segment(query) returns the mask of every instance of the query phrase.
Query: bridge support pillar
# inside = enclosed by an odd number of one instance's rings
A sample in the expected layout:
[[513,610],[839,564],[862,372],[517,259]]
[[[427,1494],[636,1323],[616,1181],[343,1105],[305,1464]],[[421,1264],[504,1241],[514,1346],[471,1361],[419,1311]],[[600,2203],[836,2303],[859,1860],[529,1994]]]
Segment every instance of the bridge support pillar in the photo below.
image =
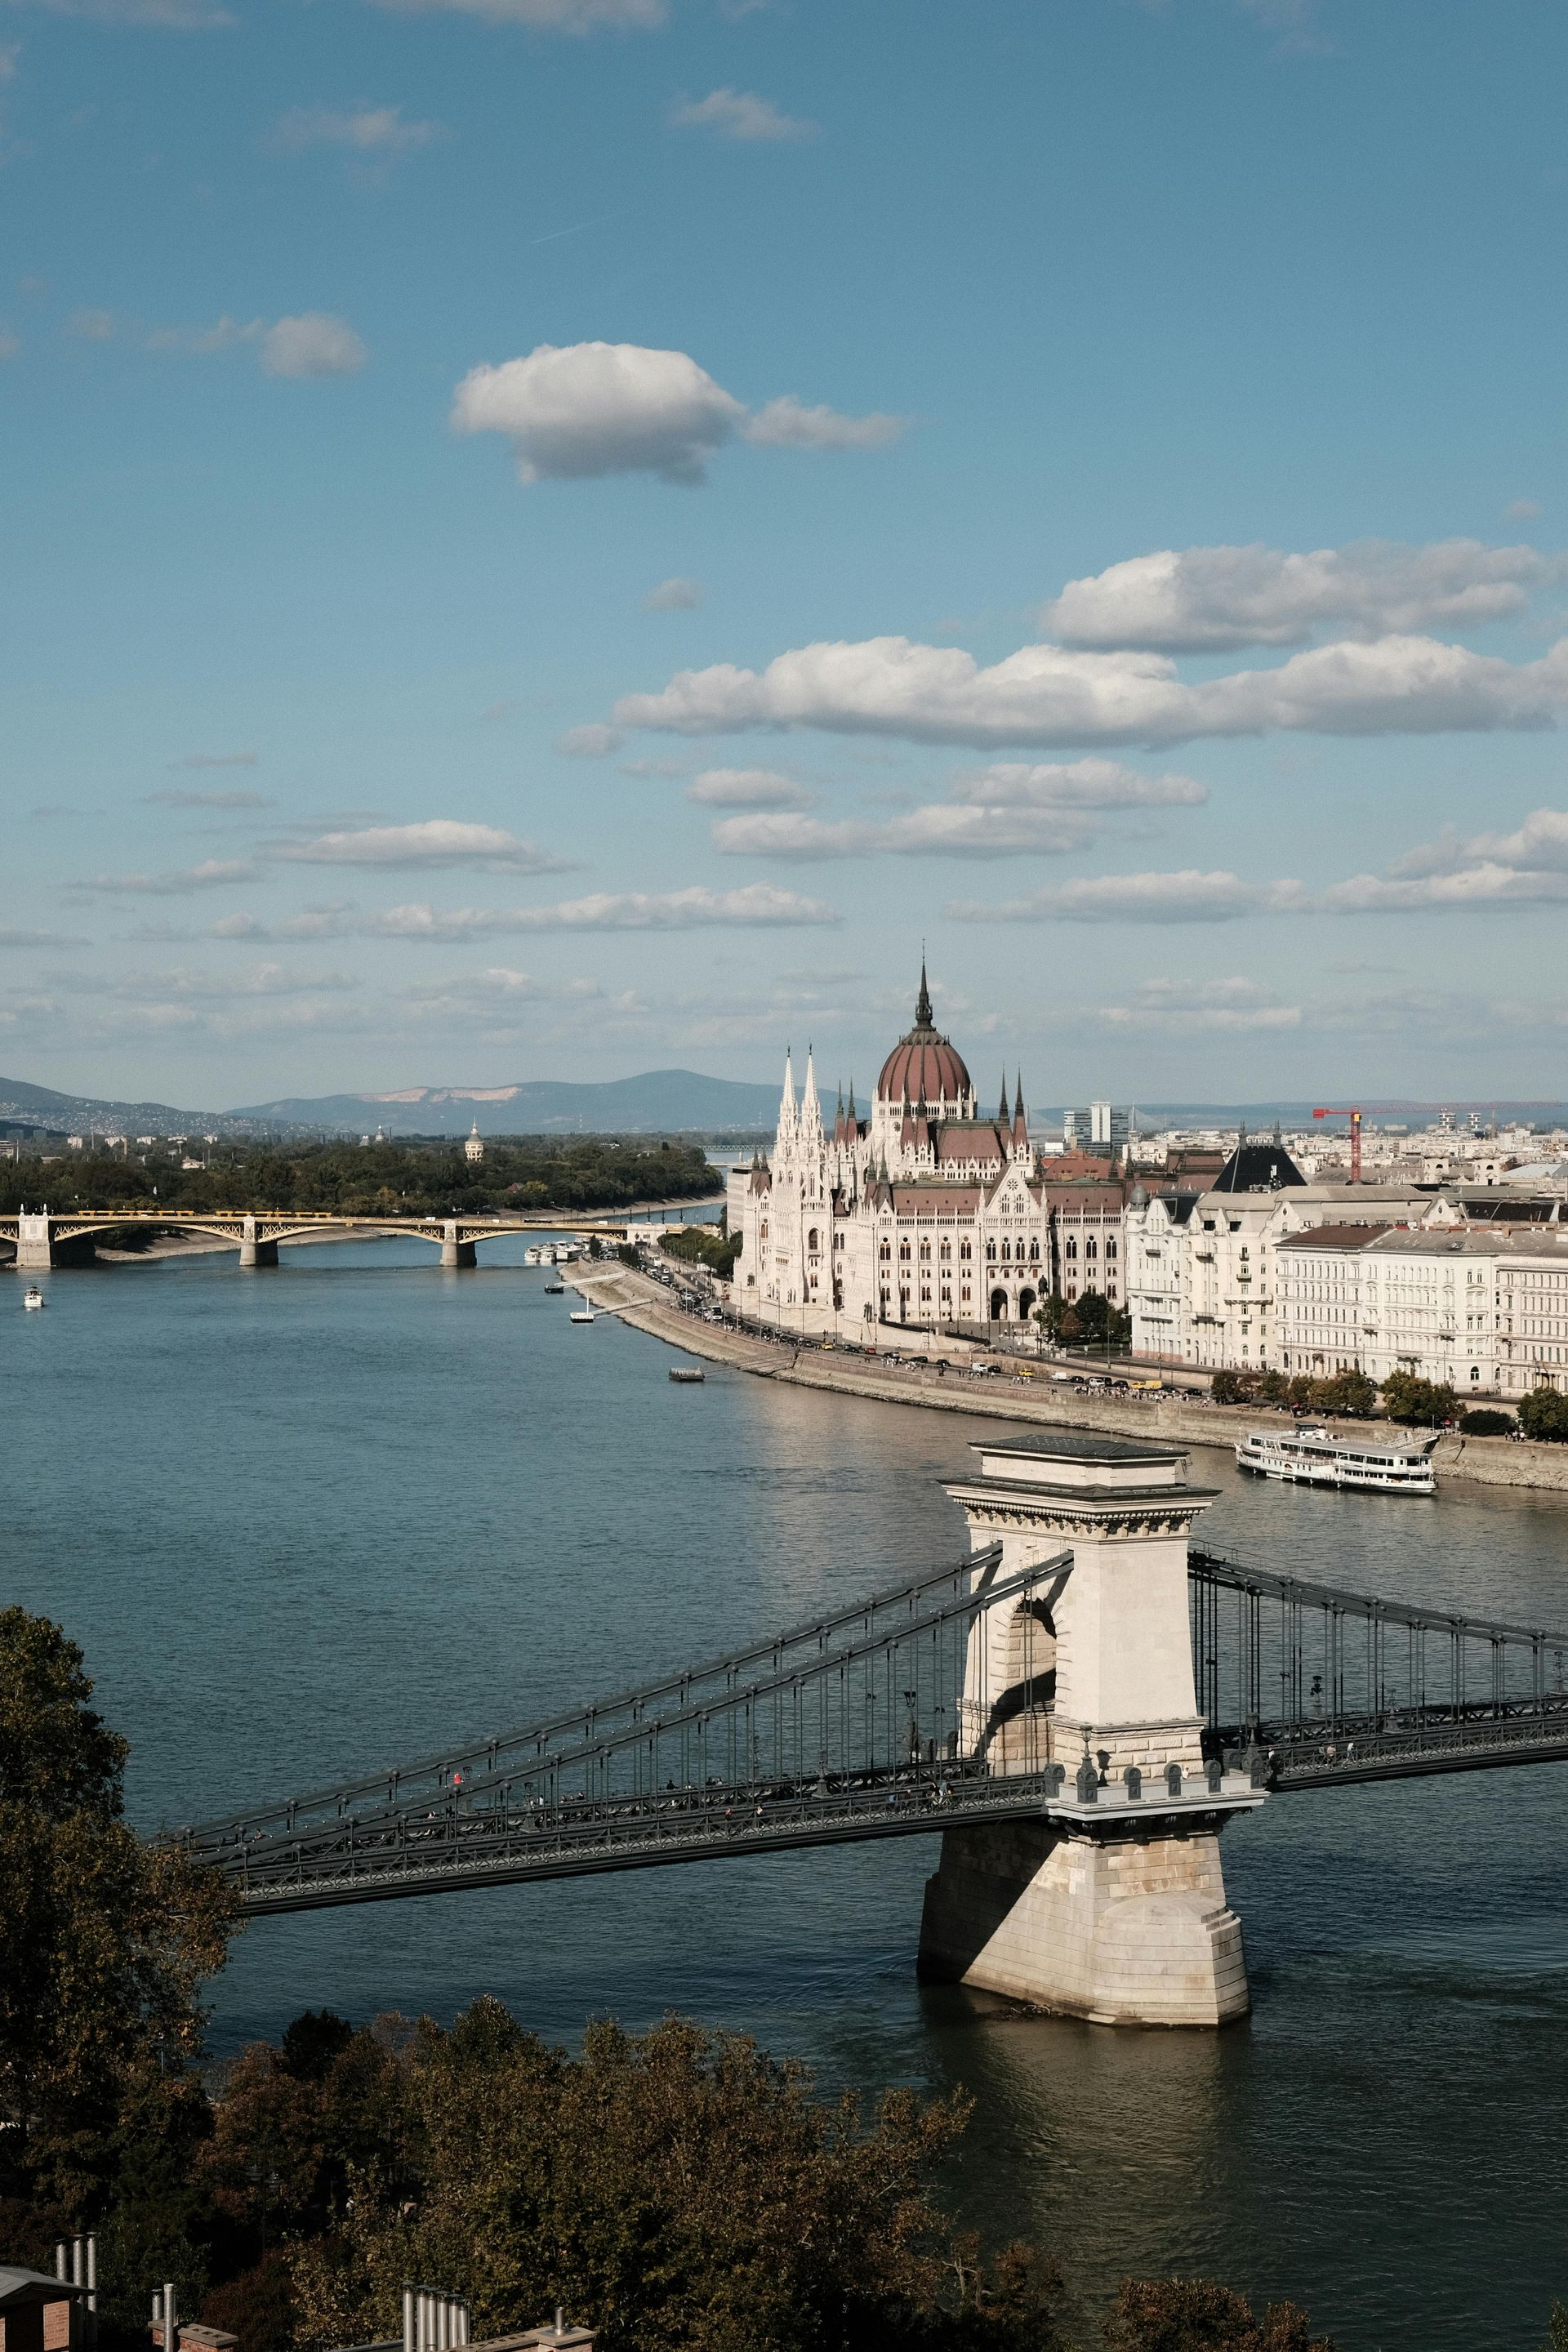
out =
[[1226,1906],[1215,1828],[1173,1832],[1169,1824],[1152,1822],[1132,1835],[1079,1834],[1056,1821],[1027,1821],[945,1832],[940,1866],[926,1886],[919,1969],[926,1979],[963,1982],[1047,2010],[1109,2025],[1217,2027],[1247,2013],[1249,2001],[1240,1922]]
[[473,1241],[460,1239],[459,1229],[455,1222],[448,1221],[444,1227],[439,1261],[443,1268],[474,1268],[477,1265],[477,1249]]
[[50,1217],[47,1212],[32,1213],[23,1211],[18,1214],[16,1249],[14,1264],[18,1270],[40,1270],[49,1268],[54,1262]]
[[1248,2007],[1240,1925],[1226,1906],[1216,1833],[1231,1812],[1256,1801],[1245,1783],[1204,1790],[1204,1721],[1196,1704],[1189,1620],[1187,1543],[1190,1526],[1216,1491],[1189,1485],[1181,1448],[1065,1433],[979,1444],[979,1473],[946,1490],[963,1507],[979,1552],[1001,1547],[1000,1577],[1072,1554],[1032,1599],[983,1606],[971,1624],[959,1732],[959,1752],[1001,1781],[1058,1759],[1078,1796],[1011,1823],[950,1830],[925,1898],[921,1969],[1102,2022],[1218,2026]]
[[279,1265],[278,1241],[264,1237],[260,1233],[257,1218],[247,1214],[245,1219],[240,1239],[239,1265],[244,1270]]

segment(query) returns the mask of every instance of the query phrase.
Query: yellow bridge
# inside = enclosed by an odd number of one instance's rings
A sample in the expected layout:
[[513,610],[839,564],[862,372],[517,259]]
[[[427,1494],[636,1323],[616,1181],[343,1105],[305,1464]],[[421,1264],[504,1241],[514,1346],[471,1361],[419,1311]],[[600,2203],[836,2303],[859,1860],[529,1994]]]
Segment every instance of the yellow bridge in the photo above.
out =
[[472,1267],[479,1243],[517,1234],[563,1234],[623,1243],[635,1226],[626,1215],[510,1214],[411,1216],[261,1210],[196,1212],[175,1209],[126,1209],[56,1212],[46,1209],[0,1213],[0,1244],[11,1243],[17,1269],[41,1269],[53,1265],[61,1245],[139,1229],[205,1235],[237,1247],[240,1267],[277,1265],[279,1243],[331,1234],[420,1238],[438,1246],[442,1266]]

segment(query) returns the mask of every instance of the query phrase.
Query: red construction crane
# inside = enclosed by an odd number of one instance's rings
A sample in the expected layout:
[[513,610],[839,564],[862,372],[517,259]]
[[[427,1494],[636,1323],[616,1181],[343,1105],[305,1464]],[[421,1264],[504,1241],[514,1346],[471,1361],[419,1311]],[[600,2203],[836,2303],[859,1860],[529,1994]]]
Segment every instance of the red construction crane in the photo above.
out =
[[1351,1165],[1349,1181],[1353,1184],[1360,1184],[1362,1173],[1362,1132],[1363,1112],[1359,1106],[1345,1110],[1328,1108],[1314,1108],[1312,1117],[1316,1119],[1337,1116],[1346,1116],[1350,1122]]

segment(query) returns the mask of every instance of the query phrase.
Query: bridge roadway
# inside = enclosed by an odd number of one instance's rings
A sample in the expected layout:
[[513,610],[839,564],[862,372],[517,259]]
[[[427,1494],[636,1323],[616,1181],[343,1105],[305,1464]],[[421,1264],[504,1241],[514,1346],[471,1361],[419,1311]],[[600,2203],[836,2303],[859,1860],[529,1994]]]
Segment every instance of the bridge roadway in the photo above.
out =
[[662,1205],[643,1203],[637,1212],[617,1213],[545,1213],[409,1216],[261,1210],[206,1212],[149,1209],[15,1212],[0,1214],[0,1240],[13,1244],[18,1270],[48,1266],[59,1244],[134,1230],[202,1234],[236,1245],[242,1267],[276,1265],[279,1243],[342,1233],[377,1237],[413,1236],[437,1245],[444,1266],[473,1266],[478,1244],[507,1235],[560,1234],[624,1242]]
[[[508,1735],[179,1832],[187,1853],[223,1870],[249,1916],[1025,1820],[1093,1822],[1101,1835],[1135,1837],[1153,1807],[1199,1831],[1273,1794],[1568,1759],[1567,1635],[1417,1608],[1194,1553],[1189,1568],[1194,1672],[1206,1719],[1205,1771],[1178,1790],[1099,1778],[1086,1790],[1078,1754],[1054,1755],[1048,1675],[984,1700],[993,1724],[1010,1726],[1007,1743],[960,1757],[952,1724],[969,1629],[978,1612],[1005,1603],[1038,1621],[1072,1571],[1070,1552],[1003,1577],[995,1547],[719,1660]],[[1257,1699],[1277,1675],[1284,1705],[1266,1718]],[[1224,1640],[1233,1602],[1237,1638]]]

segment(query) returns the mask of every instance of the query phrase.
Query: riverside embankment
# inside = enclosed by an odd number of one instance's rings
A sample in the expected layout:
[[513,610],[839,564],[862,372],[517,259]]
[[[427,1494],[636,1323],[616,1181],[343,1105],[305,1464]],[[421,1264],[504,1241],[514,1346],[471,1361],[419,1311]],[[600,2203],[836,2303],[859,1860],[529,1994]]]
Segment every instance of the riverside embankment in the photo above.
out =
[[[782,1382],[933,1410],[974,1413],[1042,1425],[1092,1430],[1229,1451],[1248,1428],[1288,1419],[1263,1407],[1218,1407],[1186,1391],[1120,1398],[1083,1393],[1039,1375],[1019,1381],[883,1364],[815,1345],[759,1337],[701,1320],[672,1305],[669,1292],[648,1277],[617,1263],[612,1269],[575,1266],[568,1278],[590,1303],[693,1355]],[[1504,1487],[1568,1491],[1568,1446],[1445,1435],[1435,1459],[1439,1475]],[[1331,1422],[1326,1424],[1352,1436],[1366,1424]]]

